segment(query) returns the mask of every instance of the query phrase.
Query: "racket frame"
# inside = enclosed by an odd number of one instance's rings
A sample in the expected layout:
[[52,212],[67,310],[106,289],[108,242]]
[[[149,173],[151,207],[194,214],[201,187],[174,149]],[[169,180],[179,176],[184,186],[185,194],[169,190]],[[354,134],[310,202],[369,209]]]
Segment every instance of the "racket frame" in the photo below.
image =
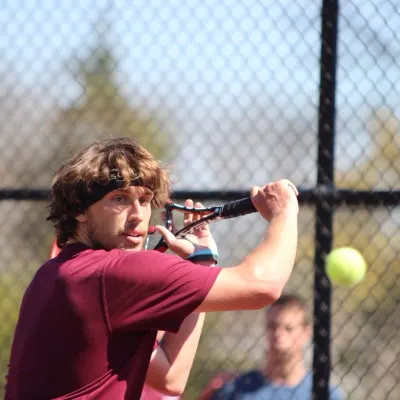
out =
[[[197,208],[193,207],[189,207],[172,202],[167,203],[165,206],[165,227],[169,230],[178,238],[183,238],[194,231],[194,230],[212,222],[215,222],[223,219],[234,218],[243,215],[253,213],[257,211],[252,202],[250,197],[238,200],[237,200],[221,205]],[[173,211],[175,210],[182,213],[190,213],[198,215],[206,215],[202,218],[189,224],[178,231],[174,231],[173,226]],[[169,248],[163,238],[161,238],[153,249],[162,252],[164,252]]]

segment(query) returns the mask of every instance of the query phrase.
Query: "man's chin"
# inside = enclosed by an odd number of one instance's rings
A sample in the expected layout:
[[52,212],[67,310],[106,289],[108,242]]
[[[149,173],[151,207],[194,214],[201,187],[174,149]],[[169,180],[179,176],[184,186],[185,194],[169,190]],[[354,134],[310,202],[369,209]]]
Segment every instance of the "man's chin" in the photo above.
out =
[[292,353],[291,349],[283,348],[276,348],[272,350],[273,353],[280,357],[286,357]]
[[123,242],[120,246],[117,246],[121,249],[125,251],[139,251],[143,250],[143,245],[141,244],[135,244]]
[[138,251],[143,250],[144,246],[143,245],[143,241],[136,243],[130,240],[120,240],[122,241],[114,242],[109,242],[105,243],[105,242],[102,243],[96,242],[96,246],[93,248],[101,249],[105,249],[109,251],[113,249],[118,249],[126,251]]
[[136,248],[128,247],[122,247],[121,249],[124,251],[132,252],[144,250],[143,249],[142,247],[134,247]]

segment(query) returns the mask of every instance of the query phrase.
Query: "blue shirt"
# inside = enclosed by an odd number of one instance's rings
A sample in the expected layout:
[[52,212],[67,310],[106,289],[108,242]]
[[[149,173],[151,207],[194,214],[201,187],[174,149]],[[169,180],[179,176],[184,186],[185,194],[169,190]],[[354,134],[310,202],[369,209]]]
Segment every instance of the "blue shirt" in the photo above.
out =
[[[233,380],[227,383],[213,395],[212,400],[307,400],[312,398],[312,374],[308,373],[300,383],[293,387],[285,386],[276,386],[269,382],[264,377],[259,371],[253,370],[240,375]],[[343,395],[341,391],[338,387],[330,386],[330,400],[343,400]]]

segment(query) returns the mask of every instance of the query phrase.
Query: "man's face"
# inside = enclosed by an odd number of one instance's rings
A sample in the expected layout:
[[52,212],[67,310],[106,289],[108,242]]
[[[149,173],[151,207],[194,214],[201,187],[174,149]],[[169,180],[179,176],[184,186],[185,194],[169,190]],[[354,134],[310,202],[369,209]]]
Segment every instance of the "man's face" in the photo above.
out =
[[302,353],[306,345],[310,338],[311,331],[309,326],[306,324],[304,312],[300,309],[296,307],[292,307],[272,306],[267,315],[267,327],[266,331],[267,345],[269,352],[279,357],[290,357],[296,354]]
[[112,191],[105,196],[100,200],[89,207],[85,213],[78,220],[80,224],[94,248],[102,248],[109,250],[116,248],[127,250],[133,250],[137,251],[143,249],[147,235],[151,213],[151,201],[153,197],[153,193],[150,189],[140,186],[131,186],[129,187]]

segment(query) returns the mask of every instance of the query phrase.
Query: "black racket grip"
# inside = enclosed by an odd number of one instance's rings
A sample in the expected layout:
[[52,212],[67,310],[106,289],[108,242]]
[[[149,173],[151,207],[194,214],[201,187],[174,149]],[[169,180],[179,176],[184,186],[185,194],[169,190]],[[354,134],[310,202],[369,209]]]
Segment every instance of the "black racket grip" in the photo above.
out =
[[221,206],[220,217],[224,218],[224,219],[228,218],[232,218],[252,213],[257,212],[257,210],[253,204],[251,198],[247,197],[242,199],[230,202]]

